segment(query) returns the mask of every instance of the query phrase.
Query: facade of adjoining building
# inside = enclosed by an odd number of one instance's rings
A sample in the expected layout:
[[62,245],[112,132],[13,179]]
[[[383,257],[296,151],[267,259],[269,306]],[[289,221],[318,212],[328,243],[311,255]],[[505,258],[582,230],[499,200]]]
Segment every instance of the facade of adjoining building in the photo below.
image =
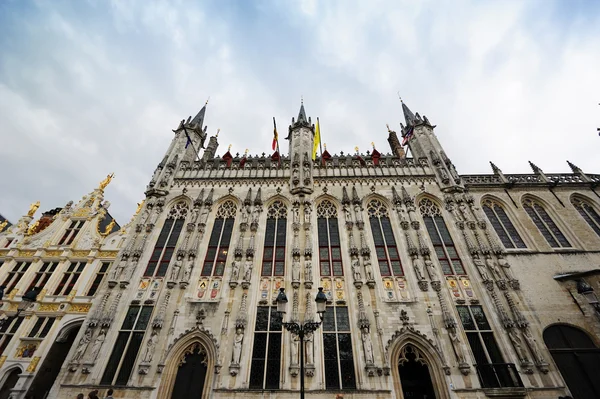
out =
[[[36,221],[35,214],[40,206],[39,201],[31,205],[29,211],[15,224],[0,222],[0,286],[3,292],[0,320],[0,398],[46,398],[50,391],[78,332],[112,264],[125,237],[125,233],[108,212],[109,202],[104,200],[104,188],[111,178],[107,178],[91,193],[85,196],[76,205],[71,201],[66,206],[46,211]],[[26,303],[23,298],[30,292],[35,292],[36,302],[19,311],[19,306]]]
[[[547,174],[531,163],[534,174],[506,175],[492,163],[493,175],[460,175],[440,144],[428,119],[412,113],[403,103],[405,123],[401,133],[413,157],[407,157],[395,132],[389,131],[390,155],[374,150],[365,154],[331,155],[326,151],[313,162],[314,128],[303,107],[289,128],[289,155],[261,157],[217,156],[218,136],[207,138],[204,120],[206,105],[195,117],[180,122],[168,151],[150,179],[144,203],[123,232],[106,236],[99,248],[112,253],[108,274],[95,293],[91,309],[76,316],[84,320],[48,397],[69,399],[86,390],[115,388],[117,398],[298,398],[303,368],[307,398],[472,398],[493,397],[553,398],[566,395],[582,398],[600,397],[600,387],[596,372],[600,366],[600,311],[594,290],[600,289],[600,198],[596,190],[600,176],[586,174],[571,163],[572,174]],[[299,337],[284,329],[274,301],[283,287],[289,301],[284,321],[318,321],[314,297],[321,286],[327,297],[327,309],[320,329],[304,337],[305,346],[300,348]],[[0,272],[1,279],[22,256],[19,248],[0,251],[5,263]],[[18,363],[30,367],[11,353],[0,370],[3,385]],[[23,370],[12,393],[20,399],[31,384]],[[65,320],[78,297],[58,298],[51,303],[66,304]],[[48,250],[39,239],[36,256],[43,258]],[[37,315],[47,296],[27,311]],[[87,257],[103,259],[93,247]],[[195,150],[206,147],[199,161]],[[4,311],[16,307],[5,300]]]

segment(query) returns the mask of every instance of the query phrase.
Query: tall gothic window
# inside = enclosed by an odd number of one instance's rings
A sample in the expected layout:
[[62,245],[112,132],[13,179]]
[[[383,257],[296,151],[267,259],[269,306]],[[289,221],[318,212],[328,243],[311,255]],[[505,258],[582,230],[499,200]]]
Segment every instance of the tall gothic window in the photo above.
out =
[[250,379],[249,386],[250,389],[279,389],[282,333],[282,320],[277,312],[275,307],[261,306],[257,310],[256,324],[255,327]]
[[70,225],[65,232],[57,245],[70,245],[73,241],[83,226],[86,220],[75,220],[77,221],[72,221]]
[[327,200],[323,200],[317,207],[317,221],[320,269],[321,276],[339,276],[343,275],[343,271],[339,232],[338,221],[337,217],[338,215],[337,209],[333,203]]
[[25,317],[10,317],[4,321],[4,322],[0,327],[0,355],[2,355],[4,351],[19,328],[24,318]]
[[208,247],[201,274],[203,276],[222,276],[224,271],[237,209],[235,204],[232,200],[227,200],[218,208],[211,235],[209,240]]
[[461,275],[466,273],[457,252],[451,236],[448,230],[440,211],[439,207],[428,198],[424,198],[419,203],[419,208],[424,220],[425,225],[435,250],[439,262],[445,275],[457,274]]
[[101,385],[126,385],[130,377],[134,365],[147,327],[153,310],[153,306],[141,306],[131,305],[127,312],[104,373],[101,380]]
[[37,287],[40,291],[44,286],[56,269],[59,262],[55,261],[56,262],[44,262],[40,267],[39,271],[37,271],[35,275],[26,292],[30,291],[32,288]]
[[356,389],[356,384],[353,356],[352,343],[350,331],[351,330],[347,306],[332,306],[328,307],[323,319],[322,327],[323,331],[323,343],[326,389]]
[[61,280],[52,295],[69,295],[75,286],[77,282],[87,263],[85,262],[71,262],[68,266],[64,272]]
[[489,199],[486,199],[483,203],[483,209],[490,222],[503,244],[505,248],[526,248],[525,244],[502,206],[496,202]]
[[487,320],[482,307],[478,305],[472,305],[470,306],[457,306],[458,312],[476,363],[477,371],[482,387],[487,388],[510,387],[523,386],[513,364],[508,364],[504,362],[502,355],[493,335],[492,327]]
[[578,197],[572,197],[571,199],[572,205],[576,208],[583,218],[600,237],[600,216],[592,206],[587,202]]
[[103,280],[106,275],[109,268],[111,264],[110,262],[102,262],[100,267],[97,272],[95,277],[86,295],[87,296],[94,296]]
[[524,208],[533,221],[536,226],[552,248],[571,247],[569,242],[543,207],[537,202],[531,199],[526,199],[523,203]]
[[172,207],[160,233],[144,274],[147,277],[164,277],[166,273],[172,257],[175,251],[177,242],[181,233],[183,227],[185,223],[185,219],[188,213],[188,206],[186,202],[182,201],[177,203]]
[[388,276],[392,275],[399,276],[403,276],[403,271],[387,208],[381,201],[374,199],[368,203],[367,208],[379,266],[380,270],[382,276]]
[[287,207],[280,201],[276,201],[268,207],[267,220],[265,235],[264,250],[261,276],[283,276],[285,271],[285,253],[286,239]]

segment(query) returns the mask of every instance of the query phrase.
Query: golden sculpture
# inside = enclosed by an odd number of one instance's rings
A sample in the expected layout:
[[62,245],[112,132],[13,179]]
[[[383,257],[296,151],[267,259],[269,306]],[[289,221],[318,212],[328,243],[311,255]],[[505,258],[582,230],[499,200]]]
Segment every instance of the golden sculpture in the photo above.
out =
[[28,212],[27,216],[32,217],[33,217],[35,213],[40,206],[40,202],[38,199],[38,201],[30,205],[30,208]]
[[139,214],[139,213],[141,210],[145,202],[145,200],[142,200],[141,202],[137,204],[138,206],[136,210],[135,215]]
[[0,223],[0,232],[2,232],[5,228],[7,226],[8,222],[6,219],[5,221],[1,222]]
[[116,223],[115,219],[112,219],[110,223],[106,226],[104,231],[102,234],[103,236],[107,236],[111,231],[115,225]]
[[29,236],[35,234],[40,222],[40,220],[38,220],[29,226],[29,227],[25,235]]
[[35,356],[30,363],[26,371],[29,372],[34,372],[36,369],[41,357],[37,356]]
[[114,177],[114,173],[107,175],[107,177],[105,179],[100,182],[98,189],[101,191],[103,191],[108,185]]

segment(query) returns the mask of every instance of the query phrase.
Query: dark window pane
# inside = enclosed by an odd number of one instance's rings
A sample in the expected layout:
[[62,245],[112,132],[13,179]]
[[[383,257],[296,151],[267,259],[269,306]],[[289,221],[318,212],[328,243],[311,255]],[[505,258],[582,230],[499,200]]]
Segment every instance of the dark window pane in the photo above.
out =
[[266,362],[266,357],[267,333],[254,333],[254,342],[252,354],[252,361],[250,378],[249,385],[251,389],[263,389],[264,369]]
[[337,307],[335,308],[337,323],[337,331],[348,331],[350,330],[350,326],[348,312],[348,308],[346,307]]
[[146,329],[151,316],[153,310],[153,306],[143,306],[141,311],[137,322],[135,328],[137,330],[144,330]]
[[501,353],[496,343],[492,332],[482,332],[481,334],[491,361],[491,363],[504,363]]
[[132,334],[128,347],[122,361],[121,367],[118,373],[115,383],[117,385],[126,385],[132,372],[133,366],[137,357],[140,346],[144,336],[144,332],[137,332]]
[[486,355],[480,340],[479,333],[473,332],[467,332],[467,337],[472,351],[477,365],[484,365],[490,363]]
[[134,324],[137,317],[138,311],[139,313],[140,307],[138,306],[131,306],[128,310],[122,326],[121,329],[124,330],[129,330],[133,329]]
[[324,316],[322,324],[323,331],[335,331],[335,321],[334,308],[332,307],[327,307]]
[[491,328],[489,324],[481,306],[471,306],[471,310],[476,323],[477,323],[477,327],[481,330],[491,330]]
[[273,333],[269,335],[269,344],[267,364],[266,372],[266,376],[265,389],[279,389],[280,368],[281,346],[281,333]]
[[470,314],[467,306],[457,306],[457,310],[462,323],[464,329],[467,330],[476,330],[475,324]]
[[356,388],[356,385],[354,369],[352,347],[351,337],[350,334],[338,334],[339,350],[340,366],[341,370],[342,386],[343,389],[352,389]]
[[34,326],[30,332],[29,337],[35,337],[36,335],[39,331],[42,325],[46,319],[42,317],[43,318],[38,318]]
[[48,333],[52,327],[55,321],[55,318],[48,318],[48,319],[42,330],[39,335],[42,338],[46,337]]
[[323,341],[324,359],[325,373],[326,385],[327,389],[339,389],[340,387],[337,353],[337,345],[336,334],[323,334]]
[[121,358],[129,337],[129,333],[125,332],[120,332],[114,346],[112,353],[110,357],[103,376],[101,380],[101,385],[111,385],[113,381],[114,376],[119,365]]
[[268,329],[269,313],[269,308],[267,307],[262,306],[257,308],[256,320],[255,329],[257,331],[267,331]]

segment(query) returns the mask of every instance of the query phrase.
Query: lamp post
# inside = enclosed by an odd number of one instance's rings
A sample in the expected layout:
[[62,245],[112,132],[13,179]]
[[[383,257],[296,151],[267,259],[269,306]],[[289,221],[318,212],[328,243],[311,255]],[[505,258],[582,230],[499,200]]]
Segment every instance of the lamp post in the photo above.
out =
[[[18,303],[15,318],[19,316],[21,312],[29,308],[32,303],[36,302],[39,291],[39,287],[34,287],[22,296],[22,300]],[[0,320],[0,327],[3,326],[6,321],[10,319],[7,317]],[[4,285],[0,289],[0,300],[1,302],[4,292]]]
[[[282,322],[283,327],[290,332],[298,335],[300,347],[300,398],[304,399],[304,337],[306,333],[313,333],[318,329],[322,322],[326,307],[327,298],[322,287],[319,287],[315,300],[320,321],[316,322],[312,321],[304,322],[300,324],[297,322]],[[276,299],[277,305],[277,311],[283,320],[288,300],[284,288],[280,288],[280,291]]]

